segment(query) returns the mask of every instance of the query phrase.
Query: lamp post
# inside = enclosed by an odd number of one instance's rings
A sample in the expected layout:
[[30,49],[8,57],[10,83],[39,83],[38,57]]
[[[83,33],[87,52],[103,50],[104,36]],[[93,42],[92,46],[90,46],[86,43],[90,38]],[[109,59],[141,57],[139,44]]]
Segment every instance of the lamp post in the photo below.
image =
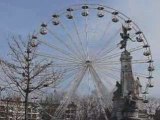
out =
[[6,113],[6,120],[9,120],[9,106],[10,98],[8,97],[5,99],[7,100]]
[[0,101],[1,99],[1,92],[5,90],[5,88],[0,87]]
[[33,101],[34,104],[38,98],[39,97],[34,97],[30,99],[34,100]]

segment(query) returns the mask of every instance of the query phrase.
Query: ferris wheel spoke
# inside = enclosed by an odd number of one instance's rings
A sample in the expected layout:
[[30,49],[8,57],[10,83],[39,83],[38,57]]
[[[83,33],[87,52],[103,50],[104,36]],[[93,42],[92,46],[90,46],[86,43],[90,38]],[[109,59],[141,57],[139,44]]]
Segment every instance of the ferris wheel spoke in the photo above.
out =
[[120,78],[117,76],[113,74],[108,72],[102,71],[101,74],[106,77],[105,81],[103,82],[105,82],[110,85],[107,86],[113,86],[115,82],[116,81],[120,81]]
[[[119,68],[111,67],[107,67],[107,69],[103,68],[103,70],[101,67],[100,71],[107,72],[111,71],[114,72],[120,73],[121,71],[121,69]],[[119,81],[119,79],[121,78],[117,77]],[[112,74],[112,73],[111,72],[111,74]],[[114,74],[113,75],[114,77]]]
[[107,56],[104,56],[99,60],[100,62],[100,60],[105,61],[109,59],[116,58],[114,57],[119,57],[121,54],[121,52],[117,52],[119,53],[115,53]]
[[46,58],[54,59],[62,61],[73,62],[74,62],[74,59],[66,59],[62,57],[62,58],[58,56],[53,56],[49,54],[43,53],[36,53],[36,55]]
[[137,35],[136,34],[132,34],[131,36],[130,34],[130,38],[133,40]]
[[[106,23],[107,24],[103,33],[102,36],[101,35],[98,41],[100,41],[103,40],[104,36],[106,35],[110,27],[111,27],[111,21],[110,21]],[[98,28],[99,24],[98,22],[96,22],[95,31],[94,32],[95,34],[93,35],[93,37],[91,37],[91,41],[93,39],[96,38],[97,27]],[[98,19],[98,18],[97,18]],[[97,21],[98,21],[98,20]],[[107,23],[108,23],[108,24]]]
[[[51,117],[52,120],[53,118],[55,117],[47,112],[47,108],[43,106],[38,102],[35,102],[35,103],[39,108],[40,106],[40,110],[46,114],[50,117]],[[41,90],[38,91],[42,93],[40,96],[42,96],[42,94],[46,94],[47,93]],[[24,117],[23,115],[22,117]],[[20,117],[19,119],[21,119]]]
[[99,65],[106,67],[113,66],[117,66],[121,64],[120,62],[114,62],[116,61],[113,62],[109,61],[111,62],[105,62],[107,63],[102,62],[101,64],[100,62],[98,63],[96,64]]
[[[103,61],[109,59],[116,58],[114,57],[119,57],[120,56],[122,52],[117,52],[119,53],[115,53],[108,56],[104,55],[101,59]],[[143,48],[142,44],[141,46],[139,46],[132,48],[128,49],[129,52],[133,52],[143,49]]]
[[89,48],[88,45],[89,45],[88,41],[89,43],[88,38],[88,17],[86,15],[85,20],[85,35],[86,39],[85,37],[86,41],[86,49],[87,57],[88,61],[90,59],[89,56],[90,58],[89,53]]
[[65,76],[65,80],[69,79],[73,76],[74,76],[75,73],[77,73],[77,71],[78,71],[83,68],[74,67],[76,68],[74,68],[67,70],[67,71],[64,76]]
[[77,54],[75,54],[73,49],[72,48],[68,43],[64,42],[65,41],[60,38],[58,38],[60,37],[48,28],[47,30],[48,30],[50,34],[54,36],[54,38],[55,38],[68,49],[72,55],[73,56],[75,57]]
[[79,44],[81,47],[83,53],[86,58],[87,56],[87,55],[85,51],[85,49],[80,36],[79,32],[78,27],[75,20],[73,18],[73,22],[74,28],[76,32],[78,39]]
[[58,47],[52,44],[50,44],[46,42],[43,40],[38,39],[39,42],[42,43],[47,46],[53,49],[62,54],[66,56],[71,56],[69,57],[76,58],[74,56],[65,50]]
[[[114,81],[113,80],[119,81],[118,80],[120,79],[115,78],[115,77],[108,74],[103,71],[104,72],[99,72],[99,75],[105,77],[107,79],[103,80],[105,85],[106,82],[109,86],[113,86]],[[112,81],[108,79],[109,78],[113,79],[112,80]]]
[[141,73],[133,72],[134,75],[140,77],[147,78],[149,76],[143,73]]
[[83,69],[82,67],[82,70],[78,72],[79,73],[75,76],[74,80],[75,79],[71,84],[72,84],[71,87],[68,92],[65,96],[62,102],[62,103],[57,109],[55,113],[55,116],[58,117],[59,117],[59,114],[60,116],[63,111],[61,111],[62,109],[65,110],[63,109],[67,107],[69,103],[71,98],[72,98],[72,96],[75,92],[82,80],[86,72],[87,68],[88,67],[84,67]]
[[102,64],[98,64],[94,67],[100,70],[98,71],[104,70],[108,71],[109,70],[115,69],[116,70],[121,70],[120,67],[121,69],[120,64],[114,65],[110,65],[106,64],[108,65]]
[[115,71],[120,72],[122,70],[120,68],[112,67],[106,67],[109,69],[105,69],[105,68],[101,70],[106,71],[104,70],[109,71]]
[[57,63],[52,65],[54,65],[54,67],[58,67],[69,68],[78,67],[82,66],[80,62],[79,64],[73,63],[64,63],[60,64],[62,63],[58,64]]
[[[146,78],[148,77],[148,75],[143,73],[133,72],[132,72],[134,76],[136,76]],[[109,69],[115,72],[120,73],[121,71],[121,69],[113,68]]]
[[132,48],[128,50],[130,53],[133,52],[143,49],[143,45],[139,46],[138,46],[134,48]]
[[[94,82],[95,82],[98,89],[99,94],[101,94],[101,96],[104,96],[107,101],[106,95],[108,95],[108,90],[107,89],[102,82],[99,76],[95,70],[91,65],[89,68],[92,78],[93,76]],[[105,92],[104,93],[104,91],[105,91]],[[102,94],[103,94],[104,95],[102,95]]]
[[106,56],[105,56],[95,61],[96,62],[98,62],[109,61],[107,60],[111,61],[109,60],[114,59],[121,56],[121,52],[117,53],[116,53]]
[[[115,40],[115,38],[118,34],[120,31],[120,29],[118,29],[115,33],[115,34],[110,37],[106,42],[104,45],[104,47],[97,52],[99,53],[95,54],[99,56],[97,57],[100,57],[109,53],[113,50],[115,49],[111,48],[109,50],[107,49],[111,42],[111,40],[112,42],[114,38]],[[118,46],[119,45],[116,45],[116,49]]]
[[100,59],[108,55],[109,54],[110,54],[116,50],[117,50],[118,46],[119,45],[115,46],[112,48],[103,53],[103,55],[98,54],[96,54],[100,56],[96,57]]
[[[112,21],[109,21],[105,28],[105,29],[102,35],[99,40],[99,41],[104,40],[102,39],[106,36],[104,35],[108,35],[108,33],[107,33],[109,29],[111,26]],[[98,23],[98,25],[99,25],[99,24]],[[105,45],[106,45],[106,44],[105,43]]]
[[[54,86],[55,88],[57,86],[59,88],[61,88],[61,87],[60,87],[63,82],[65,82],[66,85],[66,81],[72,79],[74,75],[78,72],[79,69],[73,68],[75,69],[73,69],[69,71],[68,70],[66,74],[65,72],[64,78],[60,79],[62,80],[56,81],[56,82]],[[68,84],[66,88],[70,87],[69,86]],[[63,87],[62,85],[62,89],[64,89],[64,86]]]
[[[114,74],[110,73],[111,71],[119,73],[120,71],[120,69],[118,68],[111,67],[107,67],[107,69],[99,67],[100,74],[102,71],[102,73],[110,78],[115,79],[113,80],[119,81],[120,79],[120,77],[119,77]],[[98,68],[97,67],[97,69],[98,69]],[[109,73],[109,71],[110,71],[110,72]]]
[[79,65],[79,62],[73,59],[65,59],[63,56],[62,58],[60,57],[53,56],[49,54],[43,53],[36,53],[36,55],[41,56],[47,58],[56,59],[61,61],[65,61],[66,63],[66,61],[70,63],[76,63],[74,64],[78,63]]
[[148,63],[149,60],[147,59],[145,60],[132,60],[132,64],[139,64],[144,63]]
[[[66,72],[64,72],[63,78],[61,80],[57,81],[56,82],[54,86],[55,87],[56,86],[58,86],[61,87],[58,85],[62,84],[62,83],[67,81],[68,80],[72,79],[75,74],[79,72],[80,69],[82,69],[82,67],[74,67],[72,68],[68,68]],[[66,84],[66,83],[65,82],[65,84]],[[64,89],[64,88],[63,87],[63,89]]]
[[[119,68],[110,67],[109,69],[107,66],[107,69],[103,68],[100,69],[101,72],[105,74],[106,73],[108,72],[106,71],[112,71],[118,73],[122,72],[121,71],[121,69]],[[146,78],[149,76],[143,73],[133,72],[132,72],[134,75],[135,76]],[[115,75],[111,73],[110,72],[111,76],[115,76]],[[120,78],[117,79],[118,80],[119,79],[120,81]],[[115,80],[116,80],[116,79],[115,79]]]
[[64,75],[63,75],[65,79],[64,78],[65,81],[70,78],[78,71],[83,68],[81,67],[74,67],[70,68],[67,68],[67,70],[64,70]]
[[100,65],[104,66],[102,65],[107,66],[107,65],[110,66],[117,65],[121,64],[120,61],[116,60],[118,61],[113,61],[115,60],[111,61],[107,60],[109,61],[100,61],[95,64]]
[[74,77],[74,74],[81,68],[73,68],[68,70],[67,69],[67,73],[65,73],[65,80],[67,80],[71,78],[73,75]]
[[[108,54],[113,52],[119,47],[119,45],[115,45],[117,46],[114,46],[106,51],[105,52],[103,56],[99,54],[98,53],[96,58],[100,60],[104,58],[106,58],[104,57],[108,55]],[[111,56],[112,58],[112,53]],[[116,53],[114,53],[114,54],[115,54]],[[117,52],[117,54],[118,54],[118,53]]]
[[[96,95],[97,99],[96,102],[99,103],[100,106],[96,106],[98,107],[96,108],[100,107],[100,108],[102,111],[104,115],[105,119],[106,120],[108,120],[108,118],[105,111],[105,105],[102,99],[102,96],[98,93],[99,89],[99,87],[98,89],[95,82],[94,85],[96,89]],[[109,102],[111,101],[106,101]]]
[[73,71],[77,69],[77,70],[82,68],[84,66],[73,66],[75,67],[70,67],[65,70],[68,72]]
[[[81,56],[80,60],[81,59],[84,60],[85,58],[82,52],[79,48],[79,47],[75,41],[73,39],[72,35],[66,30],[66,26],[62,23],[60,23],[60,26],[63,28],[67,35],[70,41],[70,45],[71,43],[72,45],[75,50],[75,54],[80,54]],[[79,57],[78,55],[77,57]]]
[[108,116],[107,118],[105,111],[105,105],[106,107],[105,102],[105,100],[109,100],[107,97],[109,94],[105,92],[109,92],[108,91],[104,85],[96,72],[93,67],[91,67],[89,68],[92,78],[93,76],[94,83],[95,81],[95,85],[97,92],[98,100],[100,103],[100,105],[102,109],[105,119],[108,120]]

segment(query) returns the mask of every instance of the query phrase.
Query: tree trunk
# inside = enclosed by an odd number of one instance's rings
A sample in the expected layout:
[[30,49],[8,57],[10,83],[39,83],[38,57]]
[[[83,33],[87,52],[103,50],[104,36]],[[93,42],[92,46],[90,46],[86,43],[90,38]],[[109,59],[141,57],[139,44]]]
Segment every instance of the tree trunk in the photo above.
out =
[[30,57],[30,53],[28,51],[27,54],[27,85],[26,89],[25,93],[26,91],[25,102],[25,120],[28,120],[28,100],[30,89],[30,62],[29,61]]
[[6,120],[9,120],[9,114],[8,105],[9,99],[7,97],[7,102],[6,115]]
[[26,91],[25,102],[25,120],[28,120],[28,90]]

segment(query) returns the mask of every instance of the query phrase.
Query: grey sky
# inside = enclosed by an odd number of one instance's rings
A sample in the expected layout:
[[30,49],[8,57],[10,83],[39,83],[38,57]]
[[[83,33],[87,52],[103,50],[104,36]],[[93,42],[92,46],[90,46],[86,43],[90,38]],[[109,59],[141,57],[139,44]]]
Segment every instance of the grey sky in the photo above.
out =
[[[70,5],[75,4],[82,3],[85,1],[81,0],[0,0],[0,42],[1,40],[0,49],[0,56],[4,56],[5,55],[8,48],[7,47],[8,40],[7,39],[12,35],[21,35],[25,36],[29,33],[32,33],[43,21],[47,21],[53,13],[57,10],[65,8]],[[160,13],[159,15],[160,7],[160,1],[158,0],[88,0],[88,3],[97,3],[112,7],[124,13],[137,23],[147,37],[149,43],[150,43],[153,56],[155,62],[156,70],[154,74],[155,78],[154,79],[155,87],[152,91],[152,95],[160,96],[160,83],[159,77],[160,73],[160,52],[159,54],[160,44],[159,40],[160,36]]]

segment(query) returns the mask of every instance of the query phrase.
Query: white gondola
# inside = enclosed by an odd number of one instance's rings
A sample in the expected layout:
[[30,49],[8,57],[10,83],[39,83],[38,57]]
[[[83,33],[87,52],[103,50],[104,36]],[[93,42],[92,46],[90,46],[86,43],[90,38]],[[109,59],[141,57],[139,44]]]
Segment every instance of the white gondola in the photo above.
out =
[[142,31],[138,31],[134,34],[138,35],[142,34]]
[[119,21],[118,17],[117,19],[118,12],[114,11],[116,12],[112,12],[112,16],[113,14],[112,18],[112,22],[116,22],[115,23]]
[[148,86],[149,88],[153,88],[155,86],[151,83],[149,83]]
[[146,99],[142,101],[144,102],[142,103],[146,103],[150,102]]
[[33,52],[31,50],[31,49],[28,48],[26,52],[29,53]]
[[153,63],[155,61],[151,60],[148,60],[147,63]]
[[149,79],[152,79],[154,77],[151,76],[149,76],[145,78]]
[[67,15],[65,16],[69,19],[73,19],[73,14],[72,16],[73,9],[72,8],[68,8],[67,11]]
[[[146,94],[144,94],[143,99],[143,103],[145,103],[145,104],[149,103],[149,99],[148,101],[147,96]],[[146,93],[148,94],[148,92]]]
[[104,8],[105,7],[98,7],[97,9],[98,11],[97,16],[101,18],[102,17],[104,16],[104,10],[103,12]]
[[48,87],[49,85],[47,83],[42,86],[44,87]]
[[83,11],[82,11],[81,15],[86,17],[87,16],[89,15],[89,10],[88,9],[89,7],[85,5],[86,6],[82,6]]
[[148,69],[148,71],[154,71],[155,70],[153,66],[149,66]]
[[32,40],[31,43],[31,47],[37,47],[38,43],[37,45],[36,41]]
[[126,20],[125,23],[125,27],[128,31],[132,30],[132,23],[131,25],[132,21],[133,20]]
[[151,79],[148,79],[148,82],[147,87],[150,88],[154,87],[154,86],[151,81]]
[[147,56],[151,55],[150,51],[146,51],[142,54],[145,56]]
[[151,47],[147,44],[146,44],[142,47],[145,48]]
[[149,94],[148,91],[145,91],[141,93],[143,94],[146,95],[144,94]]
[[34,40],[38,38],[36,37],[38,36],[32,35],[32,39],[34,39]]
[[59,15],[56,15],[56,14],[52,16],[52,21],[53,25],[58,25],[60,23],[59,19]]
[[32,34],[32,39],[30,43],[31,47],[36,47],[38,45],[37,40],[37,36],[33,35]]
[[41,25],[40,34],[42,35],[46,35],[47,33],[48,32],[46,26],[47,28],[47,25],[43,23]]
[[143,38],[139,37],[136,37],[137,42],[143,42],[144,41]]

